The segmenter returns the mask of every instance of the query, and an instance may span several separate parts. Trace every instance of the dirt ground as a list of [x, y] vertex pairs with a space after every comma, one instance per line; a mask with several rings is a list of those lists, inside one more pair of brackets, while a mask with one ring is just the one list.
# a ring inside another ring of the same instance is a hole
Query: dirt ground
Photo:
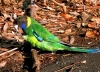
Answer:
[[[42, 4], [41, 0], [39, 0], [41, 1], [36, 3], [39, 8], [37, 11], [37, 15], [36, 20], [39, 22], [52, 33], [58, 37], [64, 42], [71, 46], [75, 46], [79, 47], [79, 46], [83, 47], [98, 48], [100, 49], [100, 28], [98, 25], [96, 28], [95, 24], [96, 25], [100, 24], [100, 23], [96, 23], [99, 22], [100, 17], [98, 11], [99, 13], [99, 9], [82, 10], [70, 9], [67, 11], [66, 16], [64, 15], [63, 10], [61, 7], [54, 4], [50, 1], [51, 2], [47, 2], [47, 5]], [[63, 51], [57, 51], [57, 52], [53, 54], [50, 52], [46, 52], [39, 50], [38, 49], [38, 54], [40, 59], [41, 65], [40, 72], [100, 72], [100, 53], [91, 54], [87, 53], [82, 53]], [[8, 37], [3, 35], [5, 37], [1, 37], [1, 34], [3, 34], [4, 31], [6, 26], [4, 26], [3, 30], [0, 30], [1, 33], [0, 36], [0, 54], [1, 54], [14, 48], [18, 48], [17, 50], [13, 51], [12, 52], [5, 55], [0, 55], [0, 72], [28, 72], [24, 70], [28, 70], [30, 72], [35, 72], [35, 67], [33, 70], [32, 68], [33, 60], [32, 62], [31, 53], [31, 48], [30, 44], [26, 43], [25, 44], [21, 43], [18, 42], [20, 41], [8, 39], [13, 36], [7, 31], [10, 35]], [[80, 8], [81, 6], [81, 5], [80, 1], [75, 3], [73, 2], [74, 0], [71, 2], [69, 1], [67, 6], [71, 8], [76, 8], [78, 7], [74, 7], [74, 4], [79, 4]], [[94, 16], [98, 17], [96, 21], [98, 22], [92, 21], [90, 21]], [[87, 6], [91, 6], [90, 3], [87, 2], [85, 5]], [[17, 12], [15, 9], [15, 13], [18, 13], [18, 17], [19, 16], [20, 16], [19, 12]], [[0, 13], [0, 17], [3, 15], [2, 10]], [[8, 20], [4, 20], [4, 21], [8, 23], [10, 21]], [[62, 1], [66, 4], [67, 4], [66, 1]], [[97, 5], [98, 6], [99, 6], [98, 2]], [[2, 23], [1, 20], [0, 23]], [[91, 24], [92, 26], [92, 27], [90, 26]], [[70, 13], [73, 12], [75, 13]], [[94, 5], [96, 4], [92, 4]], [[94, 7], [96, 6], [92, 6]], [[62, 12], [62, 16], [61, 14]], [[93, 22], [93, 26], [92, 24]], [[1, 27], [3, 27], [2, 25]], [[60, 0], [59, 1], [60, 3]], [[16, 8], [16, 5], [15, 6]], [[20, 11], [20, 8], [19, 9]]]

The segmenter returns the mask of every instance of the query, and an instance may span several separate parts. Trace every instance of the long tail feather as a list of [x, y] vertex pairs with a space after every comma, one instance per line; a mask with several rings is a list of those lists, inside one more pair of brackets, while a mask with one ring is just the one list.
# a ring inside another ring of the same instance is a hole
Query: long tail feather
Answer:
[[100, 49], [92, 48], [94, 49], [88, 49], [84, 47], [80, 48], [81, 47], [70, 47], [72, 51], [81, 52], [92, 53], [96, 53], [100, 52]]
[[52, 51], [63, 50], [70, 51], [79, 52], [92, 53], [96, 53], [100, 52], [100, 49], [94, 49], [96, 48], [92, 49], [89, 49], [85, 47], [73, 47], [67, 46], [59, 43], [45, 42], [45, 41], [41, 43], [41, 45], [40, 49], [42, 49], [48, 51]]
[[98, 49], [91, 49], [87, 51], [89, 52], [87, 53], [96, 53], [100, 52], [100, 50]]

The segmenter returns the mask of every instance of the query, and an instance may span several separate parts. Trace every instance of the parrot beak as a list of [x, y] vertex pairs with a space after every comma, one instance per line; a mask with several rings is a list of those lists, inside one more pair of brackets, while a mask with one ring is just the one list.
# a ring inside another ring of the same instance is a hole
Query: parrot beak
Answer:
[[23, 30], [19, 27], [17, 26], [19, 25], [14, 25], [15, 30], [19, 33], [22, 34], [24, 34]]

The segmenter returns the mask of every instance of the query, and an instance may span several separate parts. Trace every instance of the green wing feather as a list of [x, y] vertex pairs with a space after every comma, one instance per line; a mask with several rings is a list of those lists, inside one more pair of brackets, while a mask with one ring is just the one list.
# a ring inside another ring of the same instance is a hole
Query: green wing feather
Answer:
[[31, 26], [30, 24], [31, 28], [32, 29], [42, 38], [46, 41], [55, 42], [60, 42], [60, 39], [56, 37], [56, 36], [52, 34], [45, 28], [39, 23], [35, 20], [32, 18], [31, 19]]

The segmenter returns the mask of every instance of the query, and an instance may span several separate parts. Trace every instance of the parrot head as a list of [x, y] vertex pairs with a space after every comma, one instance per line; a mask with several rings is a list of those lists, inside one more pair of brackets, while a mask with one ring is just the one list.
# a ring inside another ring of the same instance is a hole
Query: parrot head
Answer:
[[18, 17], [16, 20], [16, 24], [18, 25], [18, 31], [21, 31], [23, 34], [25, 29], [26, 29], [27, 25], [27, 16], [20, 16], [22, 17]]
[[20, 16], [22, 17], [18, 17], [17, 20], [16, 18], [18, 27], [20, 27], [22, 29], [26, 29], [27, 23], [27, 16]]

